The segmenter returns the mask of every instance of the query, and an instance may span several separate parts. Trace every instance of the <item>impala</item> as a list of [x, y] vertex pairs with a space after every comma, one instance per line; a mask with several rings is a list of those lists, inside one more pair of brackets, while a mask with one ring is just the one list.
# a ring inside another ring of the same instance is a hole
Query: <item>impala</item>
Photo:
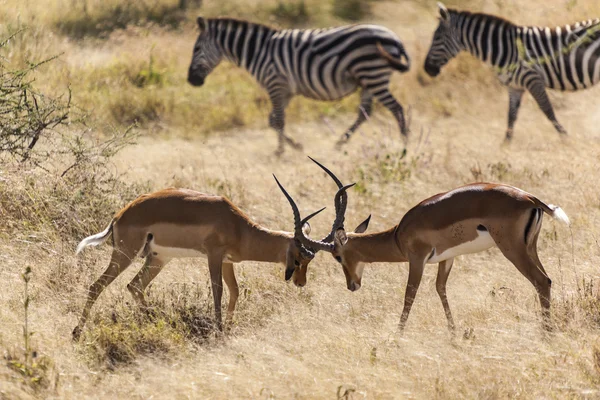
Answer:
[[[544, 212], [565, 224], [570, 225], [568, 217], [560, 207], [546, 204], [531, 194], [509, 185], [486, 183], [473, 183], [426, 199], [407, 212], [398, 225], [384, 231], [368, 234], [362, 234], [367, 229], [370, 216], [353, 231], [347, 234], [344, 229], [336, 229], [332, 242], [316, 241], [304, 236], [300, 238], [302, 244], [316, 251], [323, 250], [331, 253], [337, 262], [342, 265], [349, 290], [354, 291], [360, 289], [364, 264], [378, 262], [409, 262], [409, 274], [403, 309], [398, 329], [403, 332], [423, 274], [425, 264], [438, 263], [436, 289], [444, 309], [449, 329], [453, 331], [455, 326], [446, 295], [446, 284], [455, 256], [479, 252], [497, 246], [505, 257], [534, 285], [540, 300], [545, 328], [549, 328], [551, 282], [537, 254], [537, 242]], [[299, 210], [286, 194], [295, 214]]]
[[[286, 279], [293, 277], [296, 286], [304, 286], [306, 273], [302, 273], [316, 253], [300, 244], [311, 231], [307, 221], [318, 212], [300, 220], [299, 213], [295, 219], [294, 233], [269, 230], [252, 221], [227, 198], [198, 192], [186, 189], [169, 188], [154, 193], [142, 195], [127, 205], [116, 214], [105, 230], [81, 241], [77, 248], [77, 255], [87, 246], [96, 246], [106, 241], [112, 233], [113, 252], [108, 268], [89, 288], [87, 300], [78, 324], [73, 331], [74, 340], [79, 338], [93, 304], [104, 289], [138, 257], [146, 258], [143, 267], [127, 286], [134, 298], [142, 307], [147, 306], [143, 291], [172, 258], [204, 257], [208, 260], [217, 326], [222, 330], [221, 313], [222, 282], [223, 278], [229, 289], [228, 320], [232, 318], [239, 292], [232, 263], [244, 261], [256, 261], [282, 263], [286, 265]], [[336, 203], [342, 200], [336, 197]]]

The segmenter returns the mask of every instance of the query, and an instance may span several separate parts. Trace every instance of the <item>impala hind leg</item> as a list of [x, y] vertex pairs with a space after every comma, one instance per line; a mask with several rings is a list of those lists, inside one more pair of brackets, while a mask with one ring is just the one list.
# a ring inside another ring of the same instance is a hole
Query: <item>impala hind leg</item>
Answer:
[[163, 268], [170, 260], [163, 260], [149, 253], [142, 268], [127, 286], [128, 289], [134, 298], [142, 308], [146, 308], [147, 304], [144, 293], [147, 287], [150, 283], [160, 272]]
[[498, 247], [506, 258], [533, 284], [538, 294], [542, 310], [543, 324], [545, 329], [550, 329], [550, 312], [551, 290], [551, 280], [537, 261], [530, 253], [530, 249], [524, 241], [517, 246], [513, 243], [507, 244], [500, 240], [496, 240], [493, 233], [492, 235]]
[[336, 144], [338, 148], [342, 145], [348, 142], [351, 136], [367, 119], [371, 115], [372, 109], [372, 102], [373, 98], [370, 92], [364, 89], [363, 89], [361, 93], [360, 103], [358, 111], [358, 116], [356, 120], [352, 126], [340, 137]]
[[404, 305], [399, 325], [399, 333], [403, 332], [413, 303], [420, 284], [424, 269], [425, 262], [423, 257], [419, 260], [411, 259], [409, 263], [409, 273], [407, 285], [405, 293]]
[[89, 287], [87, 300], [78, 324], [74, 329], [72, 333], [74, 340], [78, 340], [81, 334], [83, 328], [89, 316], [90, 310], [99, 296], [108, 285], [113, 282], [115, 278], [125, 270], [131, 263], [135, 253], [114, 248], [109, 265], [102, 275]]
[[229, 303], [228, 305], [226, 321], [228, 324], [232, 322], [234, 312], [239, 294], [239, 289], [237, 281], [235, 275], [234, 267], [232, 263], [222, 263], [223, 279], [228, 287], [229, 293]]
[[448, 329], [453, 333], [455, 329], [455, 326], [447, 298], [446, 293], [446, 285], [448, 277], [453, 265], [454, 259], [452, 258], [447, 260], [440, 262], [438, 268], [438, 272], [436, 280], [436, 289], [442, 303], [447, 320], [448, 325]]

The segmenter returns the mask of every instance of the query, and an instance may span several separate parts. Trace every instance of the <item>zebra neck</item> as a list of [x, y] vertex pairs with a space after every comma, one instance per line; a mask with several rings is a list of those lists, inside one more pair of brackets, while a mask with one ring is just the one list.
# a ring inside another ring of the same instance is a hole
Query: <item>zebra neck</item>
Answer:
[[214, 40], [223, 57], [239, 66], [249, 69], [256, 64], [256, 61], [266, 49], [264, 43], [277, 31], [272, 28], [259, 24], [233, 19], [219, 18], [217, 19], [210, 19], [208, 23], [210, 35]]
[[474, 14], [466, 12], [460, 12], [452, 16], [452, 23], [455, 29], [458, 34], [457, 41], [462, 50], [467, 51], [482, 61], [497, 67], [502, 68], [518, 61], [518, 53], [517, 46], [514, 44], [518, 29], [518, 26], [504, 19], [491, 15], [479, 13]]

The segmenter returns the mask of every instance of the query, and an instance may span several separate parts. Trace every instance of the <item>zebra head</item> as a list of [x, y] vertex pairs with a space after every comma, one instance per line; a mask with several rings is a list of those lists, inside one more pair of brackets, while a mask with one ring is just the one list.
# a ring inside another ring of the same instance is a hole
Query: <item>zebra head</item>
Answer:
[[203, 86], [206, 77], [221, 61], [222, 55], [214, 40], [210, 35], [210, 29], [207, 29], [206, 22], [203, 17], [198, 17], [197, 22], [200, 29], [200, 33], [194, 47], [193, 57], [188, 72], [188, 82], [194, 86]]
[[455, 34], [455, 29], [451, 23], [451, 15], [447, 8], [442, 4], [438, 3], [439, 12], [440, 14], [438, 27], [435, 32], [433, 38], [432, 43], [426, 58], [424, 67], [427, 74], [434, 77], [440, 73], [440, 69], [451, 59], [457, 55], [460, 50], [460, 46]]

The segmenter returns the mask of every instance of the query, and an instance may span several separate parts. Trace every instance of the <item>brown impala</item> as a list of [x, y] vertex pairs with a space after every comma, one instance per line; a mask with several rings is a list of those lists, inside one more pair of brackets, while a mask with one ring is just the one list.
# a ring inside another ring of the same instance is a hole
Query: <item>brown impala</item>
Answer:
[[[222, 330], [221, 316], [222, 279], [227, 284], [230, 294], [228, 309], [228, 320], [232, 317], [238, 296], [238, 288], [233, 267], [233, 262], [256, 261], [282, 263], [286, 265], [286, 281], [293, 276], [295, 285], [304, 286], [307, 266], [314, 257], [314, 251], [301, 245], [310, 231], [307, 221], [319, 211], [301, 220], [298, 211], [294, 208], [295, 228], [293, 233], [269, 230], [255, 223], [225, 197], [210, 195], [186, 189], [171, 188], [140, 196], [117, 213], [104, 231], [84, 239], [77, 247], [78, 254], [86, 247], [99, 245], [107, 240], [112, 233], [113, 252], [109, 266], [97, 281], [90, 286], [87, 301], [79, 322], [73, 333], [73, 338], [78, 339], [94, 303], [103, 290], [138, 257], [145, 257], [144, 266], [127, 286], [139, 305], [146, 306], [144, 290], [172, 258], [203, 257], [208, 259], [217, 325]], [[341, 225], [336, 218], [332, 231], [326, 238], [330, 238]], [[341, 204], [342, 189], [336, 196], [335, 202]]]
[[[360, 289], [364, 263], [383, 262], [409, 262], [409, 274], [403, 309], [399, 325], [400, 332], [404, 328], [423, 274], [425, 264], [439, 263], [436, 287], [446, 314], [449, 329], [453, 331], [455, 326], [446, 295], [446, 282], [456, 256], [479, 252], [497, 246], [505, 257], [533, 284], [539, 295], [545, 327], [549, 327], [551, 281], [539, 259], [536, 247], [544, 213], [568, 225], [570, 220], [560, 207], [546, 204], [531, 194], [509, 185], [486, 183], [473, 183], [426, 199], [407, 212], [398, 225], [381, 232], [363, 234], [368, 225], [370, 216], [353, 232], [346, 234], [345, 229], [335, 229], [332, 242], [318, 241], [305, 237], [300, 238], [302, 244], [316, 251], [322, 250], [330, 252], [343, 268], [349, 290], [354, 291]], [[299, 211], [290, 196], [286, 193], [294, 212]], [[333, 174], [317, 162], [329, 175]], [[345, 213], [345, 204], [341, 211]]]

